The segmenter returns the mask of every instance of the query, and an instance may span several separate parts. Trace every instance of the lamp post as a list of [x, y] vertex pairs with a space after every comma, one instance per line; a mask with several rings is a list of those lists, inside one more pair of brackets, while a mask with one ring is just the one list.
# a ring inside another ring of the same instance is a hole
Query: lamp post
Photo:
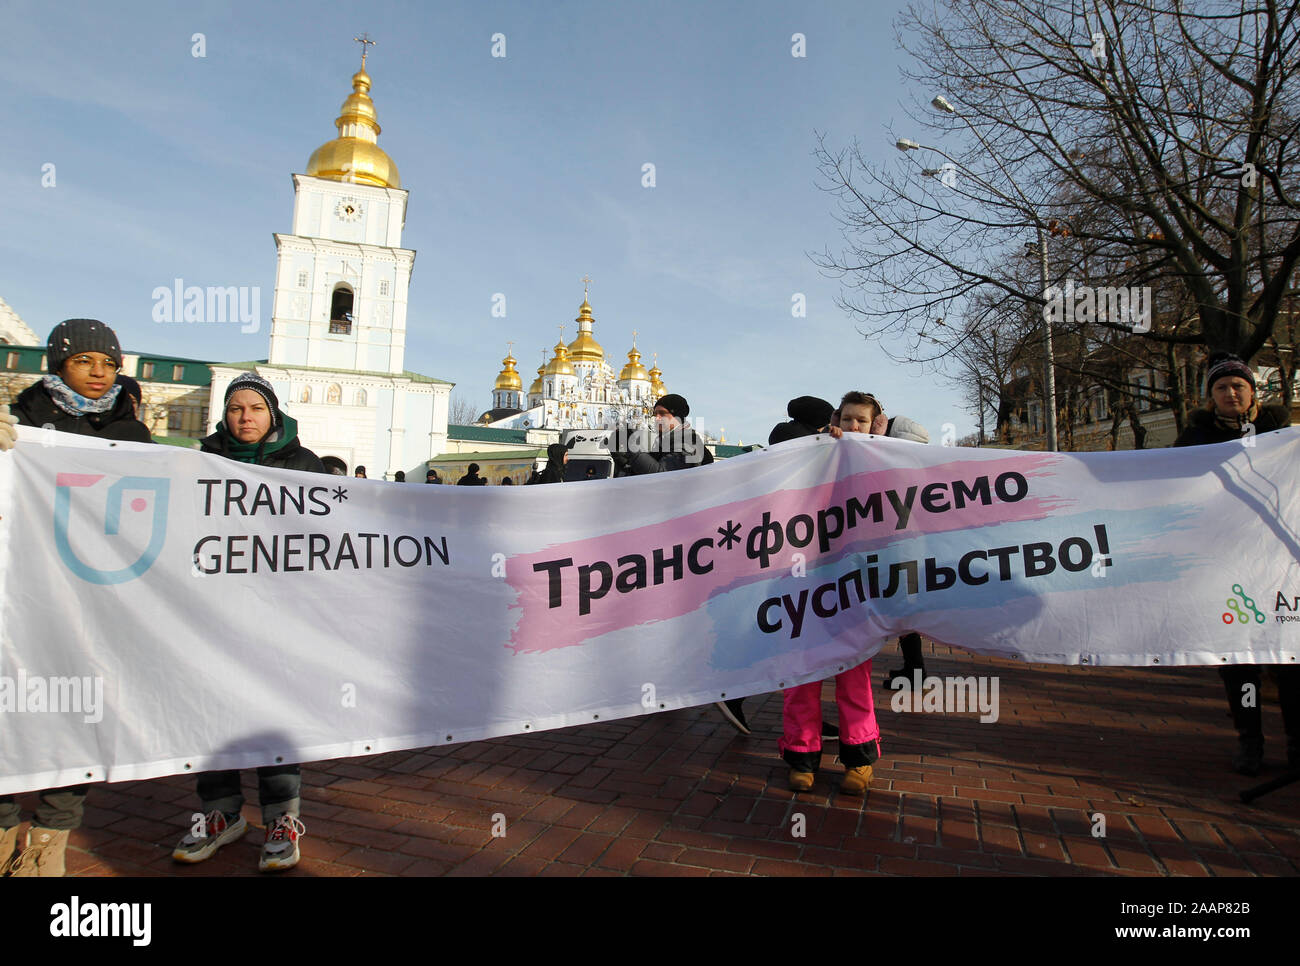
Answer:
[[[940, 149], [921, 144], [909, 138], [898, 138], [895, 143], [896, 148], [905, 153], [911, 150], [928, 150], [940, 155], [955, 166], [959, 166], [970, 176], [1003, 201], [1019, 210], [1034, 225], [1038, 244], [1026, 243], [1026, 254], [1034, 247], [1039, 257], [1040, 283], [1045, 307], [1049, 282], [1046, 237], [1042, 221], [1016, 182], [1002, 165], [978, 131], [940, 94], [930, 102], [937, 109], [960, 118], [977, 138], [988, 153], [993, 157], [1018, 196], [1018, 200], [1008, 197], [992, 185], [972, 173]], [[1044, 311], [1045, 375], [1047, 450], [1054, 452], [1058, 450], [1056, 390], [1054, 372], [1054, 354], [1052, 326]], [[922, 169], [928, 176], [937, 176], [939, 169]]]

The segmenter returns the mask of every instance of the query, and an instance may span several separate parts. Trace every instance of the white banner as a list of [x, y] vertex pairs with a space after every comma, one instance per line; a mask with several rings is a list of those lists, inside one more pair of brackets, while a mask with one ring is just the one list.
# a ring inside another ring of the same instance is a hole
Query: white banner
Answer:
[[1219, 446], [1106, 454], [1046, 454], [936, 447], [867, 437], [805, 439], [691, 471], [608, 481], [517, 488], [404, 485], [259, 468], [196, 452], [23, 429], [15, 452], [0, 455], [0, 573], [4, 597], [0, 675], [0, 792], [376, 753], [554, 728], [691, 706], [823, 678], [871, 657], [887, 639], [909, 630], [981, 653], [1063, 664], [1164, 665], [1294, 662], [1300, 654], [1300, 516], [1296, 485], [1300, 435], [1295, 429]]

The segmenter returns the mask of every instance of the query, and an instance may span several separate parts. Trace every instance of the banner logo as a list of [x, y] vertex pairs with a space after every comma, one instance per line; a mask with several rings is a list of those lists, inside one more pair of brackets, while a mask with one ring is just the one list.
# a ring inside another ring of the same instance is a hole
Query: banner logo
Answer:
[[[1222, 619], [1225, 624], [1231, 625], [1235, 621], [1242, 624], [1249, 623], [1250, 618], [1242, 609], [1234, 598], [1228, 598], [1226, 602], [1231, 612], [1222, 613]], [[1257, 623], [1264, 623], [1266, 619], [1264, 614], [1258, 610], [1253, 599], [1245, 594], [1243, 587], [1239, 584], [1234, 584], [1232, 588], [1233, 593], [1240, 597], [1247, 608], [1254, 613], [1254, 618]]]
[[[68, 536], [72, 487], [92, 487], [105, 477], [101, 474], [57, 473], [54, 509], [54, 539], [59, 556], [71, 572], [87, 582], [103, 585], [119, 584], [140, 576], [155, 562], [165, 542], [168, 500], [170, 479], [158, 477], [124, 477], [107, 489], [104, 530], [106, 535], [115, 537], [119, 533], [122, 509], [126, 491], [150, 491], [154, 494], [152, 527], [148, 544], [135, 562], [126, 567], [108, 571], [86, 565], [73, 551]], [[130, 510], [140, 513], [147, 508], [149, 501], [140, 496], [130, 501]]]

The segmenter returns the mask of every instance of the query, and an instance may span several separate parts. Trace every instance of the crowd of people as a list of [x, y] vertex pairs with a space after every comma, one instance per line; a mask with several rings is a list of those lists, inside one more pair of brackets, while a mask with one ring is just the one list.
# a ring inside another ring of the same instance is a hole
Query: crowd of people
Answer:
[[[56, 325], [47, 342], [48, 373], [18, 396], [11, 407], [0, 406], [0, 450], [13, 448], [18, 424], [115, 440], [152, 443], [148, 428], [139, 420], [140, 384], [121, 374], [122, 354], [115, 332], [98, 320], [72, 319]], [[782, 734], [776, 746], [787, 765], [790, 789], [806, 793], [814, 784], [825, 740], [836, 740], [844, 774], [839, 788], [850, 795], [865, 792], [880, 754], [880, 730], [874, 709], [870, 659], [834, 676], [839, 727], [823, 721], [820, 680], [784, 690]], [[300, 442], [296, 420], [282, 411], [272, 385], [254, 372], [237, 376], [226, 389], [222, 416], [213, 433], [201, 441], [202, 451], [243, 463], [346, 476], [346, 466], [335, 457], [320, 458]], [[0, 796], [0, 870], [11, 876], [62, 876], [69, 833], [82, 823], [87, 785], [43, 790], [25, 841], [19, 842], [20, 814], [14, 796]], [[1260, 404], [1252, 370], [1238, 357], [1221, 355], [1210, 358], [1206, 409], [1195, 413], [1174, 446], [1222, 442], [1290, 425], [1288, 409]], [[888, 416], [879, 400], [869, 393], [850, 391], [836, 405], [807, 395], [789, 401], [786, 420], [772, 429], [768, 446], [819, 434], [838, 440], [853, 432], [927, 443], [926, 429], [905, 416]], [[688, 424], [689, 404], [678, 394], [658, 398], [652, 412], [655, 446], [610, 446], [617, 476], [629, 476], [697, 469], [713, 462], [713, 456]], [[203, 820], [194, 824], [173, 849], [175, 861], [199, 863], [248, 832], [238, 770], [199, 774], [196, 788]], [[298, 763], [257, 768], [259, 798], [265, 831], [258, 867], [266, 872], [292, 868], [299, 861], [301, 773]], [[1257, 699], [1262, 665], [1231, 665], [1220, 669], [1240, 744], [1233, 766], [1242, 774], [1257, 775], [1263, 762], [1262, 712]], [[1300, 769], [1300, 667], [1275, 666], [1286, 733], [1288, 767]], [[548, 447], [546, 464], [526, 482], [530, 485], [564, 483], [570, 448], [557, 442]], [[910, 633], [900, 639], [904, 667], [888, 673], [884, 682], [925, 671], [919, 634]], [[752, 733], [741, 698], [717, 703], [723, 718], [744, 735]], [[486, 485], [477, 464], [471, 464], [457, 485]], [[426, 484], [442, 484], [436, 468], [427, 469]], [[354, 476], [365, 478], [365, 466], [357, 466]]]

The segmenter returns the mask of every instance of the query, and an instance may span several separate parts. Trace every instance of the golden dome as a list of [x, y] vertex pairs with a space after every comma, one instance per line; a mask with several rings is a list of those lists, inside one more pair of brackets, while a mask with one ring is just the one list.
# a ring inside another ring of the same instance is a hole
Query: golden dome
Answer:
[[640, 361], [641, 355], [635, 345], [628, 354], [628, 362], [623, 368], [618, 377], [620, 381], [635, 379], [646, 380], [650, 378], [647, 371]]
[[555, 356], [543, 371], [547, 375], [575, 375], [574, 370], [568, 358], [567, 349], [561, 340], [554, 348]]
[[544, 349], [542, 363], [537, 370], [537, 377], [528, 389], [528, 396], [540, 395], [543, 391], [543, 377], [545, 373], [546, 359]]
[[311, 154], [305, 174], [315, 177], [345, 182], [399, 188], [401, 184], [397, 167], [390, 157], [376, 144], [381, 130], [370, 94], [371, 80], [364, 68], [352, 76], [353, 93], [345, 99], [335, 122], [339, 132], [339, 137], [320, 146]]
[[579, 326], [579, 335], [567, 346], [573, 362], [603, 362], [605, 357], [603, 349], [592, 335], [592, 328], [594, 321], [589, 303], [585, 298], [580, 307], [580, 314], [575, 320]]
[[515, 369], [516, 360], [509, 353], [502, 361], [504, 368], [498, 376], [494, 385], [494, 390], [512, 390], [517, 391], [522, 389], [522, 383], [520, 375]]
[[655, 364], [649, 371], [648, 375], [651, 381], [651, 392], [657, 398], [667, 394], [667, 390], [662, 381], [662, 372], [657, 364], [657, 353], [656, 355]]

